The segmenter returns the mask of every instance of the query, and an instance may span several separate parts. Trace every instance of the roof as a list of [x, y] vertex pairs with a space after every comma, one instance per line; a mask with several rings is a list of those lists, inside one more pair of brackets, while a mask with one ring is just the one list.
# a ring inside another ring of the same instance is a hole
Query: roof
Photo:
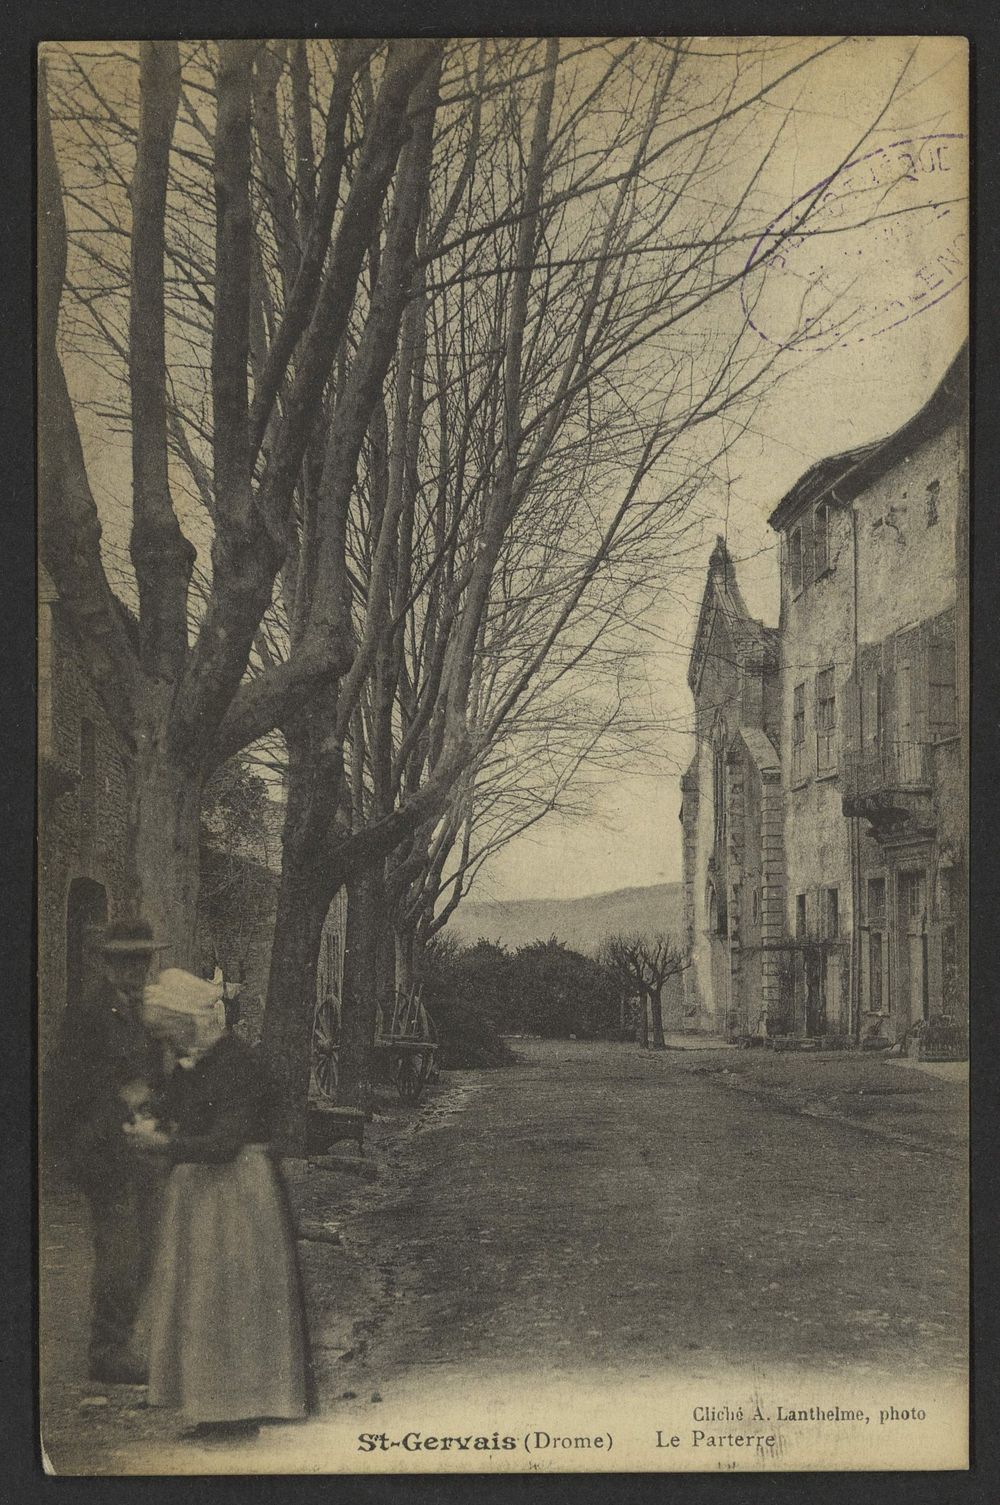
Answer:
[[807, 505], [835, 492], [834, 500], [841, 505], [850, 501], [901, 460], [963, 416], [968, 404], [968, 342], [965, 342], [927, 403], [899, 429], [887, 437], [821, 460], [812, 466], [783, 497], [768, 519], [775, 531], [782, 531]]
[[691, 689], [696, 690], [707, 655], [708, 645], [716, 614], [721, 615], [739, 652], [758, 650], [768, 663], [777, 664], [778, 629], [767, 627], [749, 613], [736, 580], [735, 566], [723, 537], [719, 535], [710, 558], [706, 583], [688, 671], [688, 682]]

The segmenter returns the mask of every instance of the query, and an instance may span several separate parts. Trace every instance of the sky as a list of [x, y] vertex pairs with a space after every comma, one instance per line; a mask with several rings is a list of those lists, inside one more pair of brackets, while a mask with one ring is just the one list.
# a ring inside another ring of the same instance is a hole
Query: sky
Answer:
[[[814, 222], [825, 232], [790, 250], [781, 269], [747, 277], [744, 290], [759, 338], [775, 346], [806, 318], [819, 316], [810, 355], [794, 357], [745, 428], [733, 429], [724, 465], [697, 499], [702, 541], [644, 626], [647, 711], [664, 727], [658, 759], [640, 774], [627, 768], [588, 777], [588, 813], [571, 821], [554, 814], [492, 858], [475, 883], [476, 899], [571, 898], [623, 887], [680, 880], [679, 776], [692, 757], [692, 707], [686, 672], [711, 549], [718, 532], [726, 537], [748, 608], [770, 625], [778, 620], [777, 541], [766, 520], [786, 490], [818, 459], [890, 433], [916, 411], [936, 385], [967, 332], [966, 288], [953, 268], [932, 295], [937, 257], [963, 262], [964, 204], [938, 210], [929, 206], [964, 197], [964, 134], [967, 128], [967, 47], [963, 38], [863, 38], [848, 40], [796, 78], [772, 100], [775, 128], [789, 107], [794, 112], [757, 185], [759, 198], [780, 230], [783, 213], [844, 163], [858, 161], [833, 182]], [[105, 530], [105, 549], [127, 557], [128, 440], [101, 427], [89, 430], [84, 418], [84, 443]], [[854, 200], [867, 193], [875, 221], [852, 233], [838, 225], [840, 192]], [[707, 335], [739, 328], [745, 307], [736, 295], [711, 306]], [[762, 156], [760, 137], [737, 143], [732, 192], [747, 169], [738, 152]], [[823, 40], [790, 38], [781, 46], [817, 49]], [[837, 318], [824, 322], [823, 307], [833, 298]], [[724, 180], [712, 185], [725, 198]]]
[[[891, 218], [841, 242], [837, 254], [823, 250], [835, 273], [826, 283], [858, 310], [845, 338], [802, 362], [758, 410], [751, 431], [738, 438], [729, 457], [730, 474], [702, 504], [706, 513], [702, 555], [650, 628], [648, 670], [651, 695], [670, 720], [688, 724], [693, 710], [685, 675], [715, 533], [725, 534], [748, 608], [771, 626], [778, 622], [777, 539], [766, 520], [786, 490], [818, 459], [891, 433], [917, 411], [937, 384], [967, 333], [966, 285], [953, 273], [939, 302], [924, 309], [913, 298], [937, 280], [927, 270], [939, 255], [963, 257], [964, 208], [955, 206], [947, 219], [918, 213], [903, 231]], [[937, 199], [946, 183], [948, 198], [965, 194], [963, 142], [953, 139], [936, 158], [935, 143], [967, 132], [967, 51], [962, 38], [863, 38], [814, 68], [796, 110], [794, 135], [773, 157], [767, 189], [779, 211], [838, 167], [883, 107], [902, 66], [908, 63], [903, 85], [859, 153], [871, 160], [857, 171], [878, 173], [885, 156], [871, 156], [880, 146], [896, 160], [908, 149], [918, 154], [885, 202], [890, 209]], [[639, 776], [621, 775], [593, 787], [589, 816], [569, 822], [553, 817], [491, 859], [477, 885], [477, 899], [566, 898], [681, 879], [679, 776], [693, 754], [693, 736], [682, 731], [664, 733], [661, 768]], [[757, 305], [779, 325], [794, 312], [779, 278]], [[818, 253], [809, 248], [785, 281], [795, 286], [819, 276]]]

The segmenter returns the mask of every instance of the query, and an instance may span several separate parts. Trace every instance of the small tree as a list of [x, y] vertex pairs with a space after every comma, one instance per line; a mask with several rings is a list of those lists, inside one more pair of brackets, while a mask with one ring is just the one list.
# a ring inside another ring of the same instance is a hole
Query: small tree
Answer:
[[[679, 947], [662, 932], [651, 934], [636, 932], [622, 932], [607, 937], [600, 948], [599, 956], [603, 964], [624, 986], [628, 986], [649, 1004], [652, 1028], [652, 1049], [665, 1049], [662, 1014], [662, 994], [668, 979], [679, 975], [688, 965]], [[647, 1044], [647, 1031], [643, 1028], [643, 1044]]]

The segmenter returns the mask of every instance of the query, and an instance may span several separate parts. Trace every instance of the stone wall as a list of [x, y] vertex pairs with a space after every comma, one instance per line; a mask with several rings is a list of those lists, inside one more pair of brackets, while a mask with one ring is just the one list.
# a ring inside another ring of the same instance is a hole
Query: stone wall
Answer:
[[69, 628], [60, 620], [58, 603], [43, 591], [40, 603], [39, 712], [38, 975], [40, 1059], [45, 1063], [54, 1045], [67, 999], [67, 921], [74, 904], [86, 891], [93, 899], [103, 889], [109, 918], [124, 904], [130, 889], [126, 864], [128, 813], [127, 765], [119, 740], [81, 666]]

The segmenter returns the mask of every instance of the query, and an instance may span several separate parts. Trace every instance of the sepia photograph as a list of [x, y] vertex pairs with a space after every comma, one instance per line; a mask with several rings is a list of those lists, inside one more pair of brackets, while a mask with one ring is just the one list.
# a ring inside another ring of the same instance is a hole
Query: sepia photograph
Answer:
[[324, 37], [46, 41], [37, 50], [37, 743], [38, 1447], [52, 1476], [924, 1472], [969, 1469], [969, 42], [961, 35]]

